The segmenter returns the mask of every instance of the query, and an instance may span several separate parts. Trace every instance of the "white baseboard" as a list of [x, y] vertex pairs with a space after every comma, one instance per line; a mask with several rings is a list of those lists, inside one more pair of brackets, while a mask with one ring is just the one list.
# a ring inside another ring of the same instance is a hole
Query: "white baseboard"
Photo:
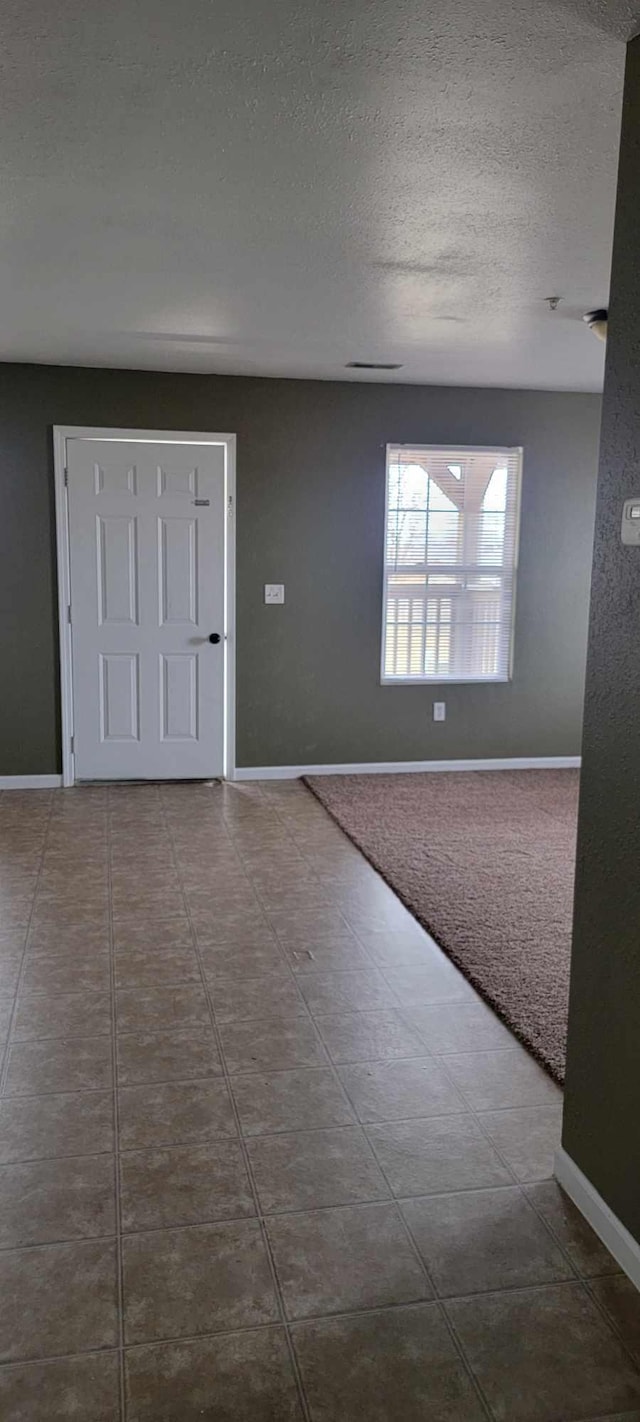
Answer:
[[0, 790], [48, 789], [62, 787], [62, 775], [29, 775], [23, 776], [17, 775], [15, 776], [0, 776]]
[[617, 1217], [563, 1147], [556, 1152], [554, 1170], [555, 1177], [634, 1285], [640, 1290], [640, 1245]]
[[329, 764], [289, 766], [245, 767], [236, 768], [229, 778], [233, 780], [255, 780], [290, 779], [313, 775], [331, 775], [441, 772], [579, 768], [581, 764], [580, 756], [545, 757], [462, 760], [450, 760]]

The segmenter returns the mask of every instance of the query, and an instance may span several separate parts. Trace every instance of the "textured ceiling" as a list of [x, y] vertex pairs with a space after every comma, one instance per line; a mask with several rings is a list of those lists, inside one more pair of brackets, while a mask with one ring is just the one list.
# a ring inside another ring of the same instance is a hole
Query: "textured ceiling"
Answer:
[[[404, 368], [389, 379], [445, 383], [595, 389], [602, 383], [603, 350], [579, 320], [585, 308], [607, 302], [625, 39], [637, 28], [629, 0], [351, 0], [183, 0], [5, 0], [1, 30], [0, 358], [169, 369], [353, 378], [343, 367], [350, 360], [398, 361]], [[554, 315], [543, 302], [552, 293], [564, 298]]]

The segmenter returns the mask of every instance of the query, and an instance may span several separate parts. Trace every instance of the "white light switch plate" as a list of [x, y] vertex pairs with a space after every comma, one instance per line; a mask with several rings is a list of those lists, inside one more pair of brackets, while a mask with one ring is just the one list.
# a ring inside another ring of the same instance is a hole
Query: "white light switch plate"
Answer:
[[621, 531], [622, 543], [629, 546], [640, 546], [640, 497], [625, 500], [623, 507], [622, 526]]
[[266, 584], [264, 587], [264, 601], [266, 605], [284, 604], [285, 598], [285, 589], [283, 584]]
[[445, 721], [446, 715], [446, 702], [433, 702], [433, 717], [434, 721], [439, 722]]

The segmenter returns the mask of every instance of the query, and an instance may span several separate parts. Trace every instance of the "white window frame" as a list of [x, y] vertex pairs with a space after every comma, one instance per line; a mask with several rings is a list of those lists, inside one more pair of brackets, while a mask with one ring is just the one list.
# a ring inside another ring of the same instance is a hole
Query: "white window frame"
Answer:
[[[385, 445], [385, 504], [383, 558], [382, 621], [380, 659], [380, 684], [385, 686], [424, 685], [506, 685], [513, 680], [514, 647], [517, 592], [524, 452], [522, 446], [482, 445], [463, 445], [400, 443], [393, 441]], [[443, 453], [450, 447], [452, 454], [467, 451], [474, 454], [519, 455], [516, 489], [515, 532], [513, 567], [513, 590], [511, 606], [511, 621], [507, 675], [487, 677], [431, 674], [399, 676], [385, 675], [385, 643], [386, 639], [388, 582], [386, 558], [389, 511], [389, 480], [390, 452], [404, 449]]]

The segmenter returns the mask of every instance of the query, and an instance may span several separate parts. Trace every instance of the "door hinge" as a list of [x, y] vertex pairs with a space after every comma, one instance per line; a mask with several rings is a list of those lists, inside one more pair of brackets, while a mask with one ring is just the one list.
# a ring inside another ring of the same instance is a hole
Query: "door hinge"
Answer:
[[72, 612], [71, 605], [68, 605], [68, 621], [70, 625], [72, 621]]
[[66, 467], [64, 470], [64, 483], [65, 487], [68, 487], [68, 470]]
[[71, 734], [70, 743], [71, 753], [73, 754], [75, 750], [75, 736]]

